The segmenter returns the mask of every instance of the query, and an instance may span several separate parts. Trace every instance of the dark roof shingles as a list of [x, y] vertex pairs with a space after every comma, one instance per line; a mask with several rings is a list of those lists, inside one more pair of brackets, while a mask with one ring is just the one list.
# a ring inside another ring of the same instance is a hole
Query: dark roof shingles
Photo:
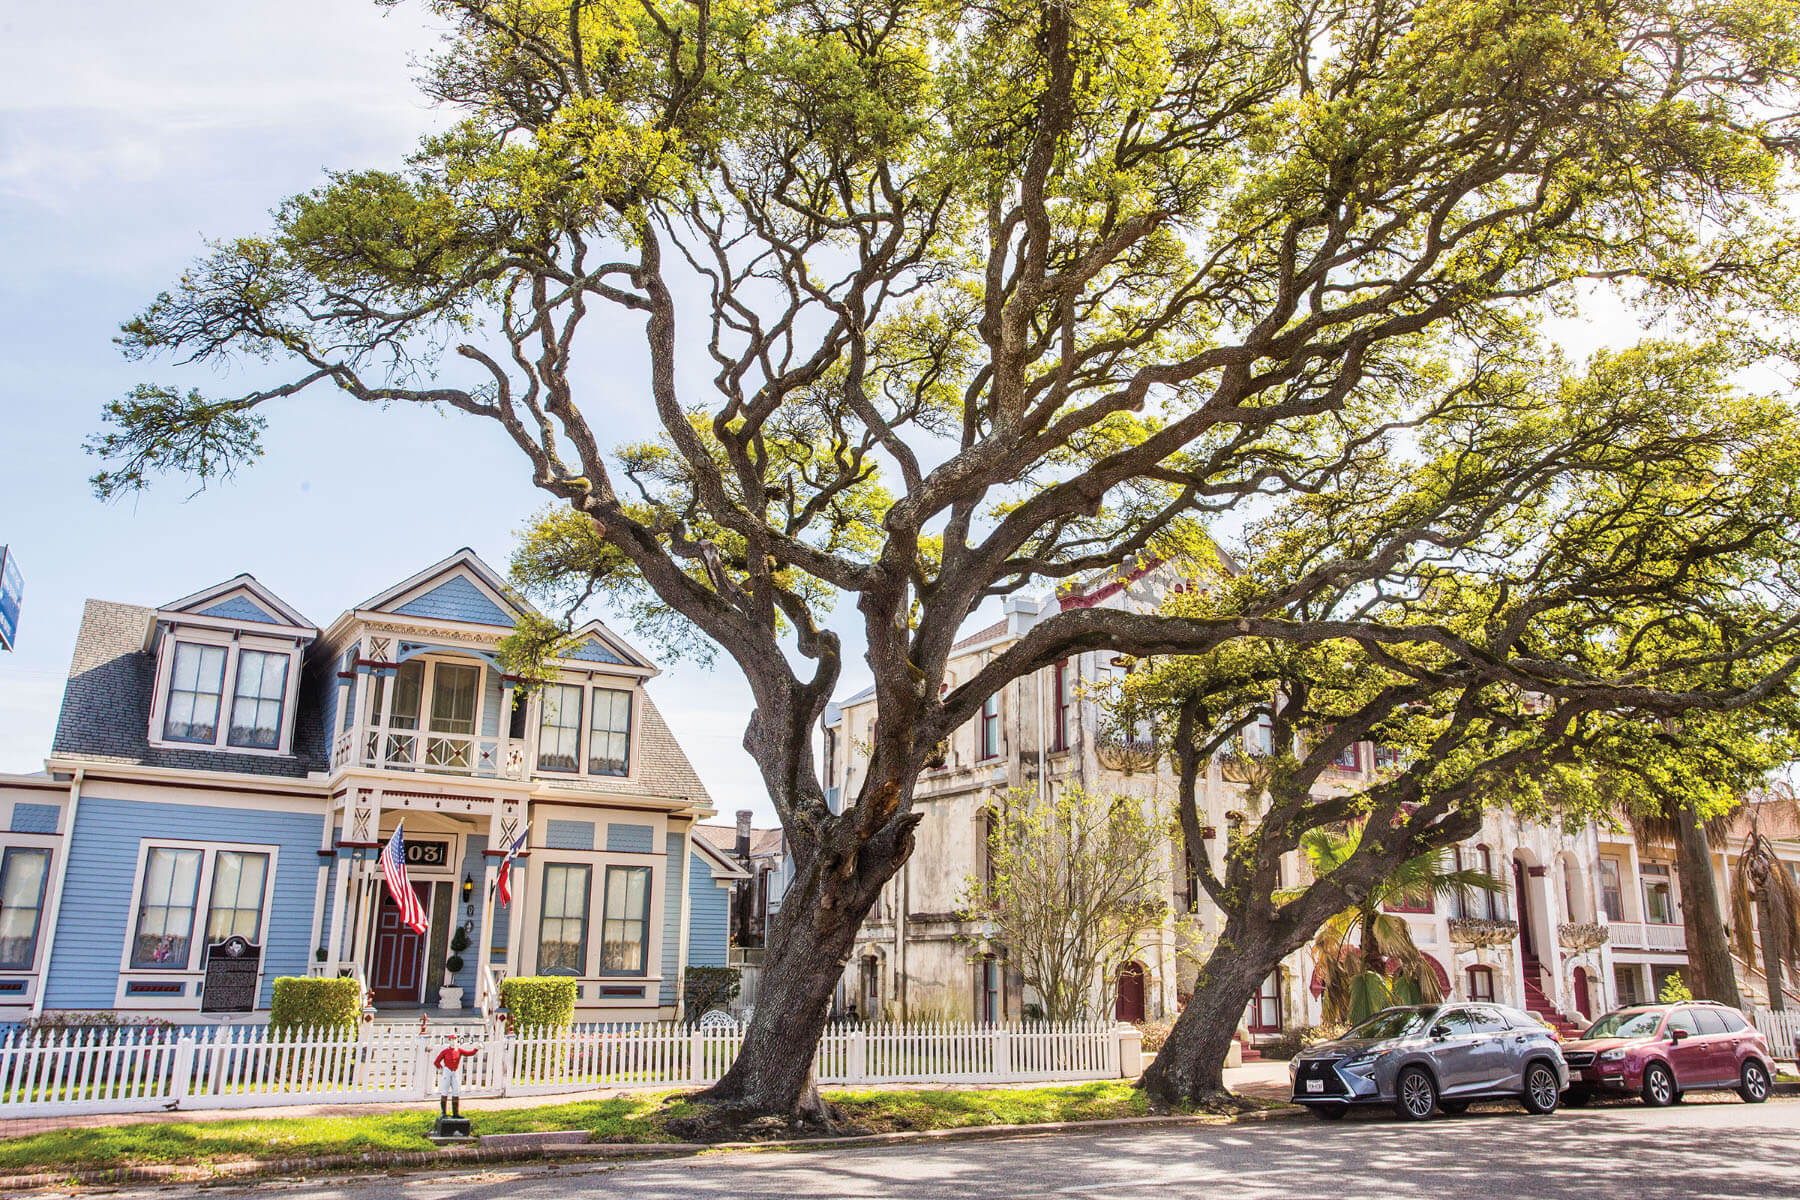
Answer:
[[99, 600], [87, 601], [51, 750], [54, 757], [194, 770], [229, 772], [299, 778], [323, 768], [325, 759], [320, 711], [324, 668], [310, 664], [302, 676], [293, 758], [203, 750], [152, 748], [148, 743], [148, 723], [155, 671], [154, 657], [143, 649], [154, 609]]

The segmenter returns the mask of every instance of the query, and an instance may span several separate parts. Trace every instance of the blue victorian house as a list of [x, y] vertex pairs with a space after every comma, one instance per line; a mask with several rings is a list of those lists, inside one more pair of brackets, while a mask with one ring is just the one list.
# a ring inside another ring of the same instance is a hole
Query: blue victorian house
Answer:
[[[585, 626], [549, 684], [527, 690], [499, 664], [497, 645], [530, 607], [467, 548], [348, 610], [322, 630], [247, 574], [154, 609], [93, 599], [85, 610], [46, 773], [0, 777], [0, 1021], [71, 1009], [159, 1015], [188, 1024], [222, 1011], [266, 1010], [277, 975], [349, 974], [363, 979], [377, 1006], [414, 1010], [489, 1006], [497, 980], [509, 974], [562, 974], [578, 980], [578, 1019], [655, 1020], [679, 1013], [686, 967], [726, 964], [728, 895], [745, 869], [693, 832], [712, 811], [707, 793], [647, 692], [655, 667], [599, 621]], [[382, 881], [378, 851], [403, 821], [409, 880], [429, 920], [422, 935], [404, 924]], [[235, 935], [256, 963], [253, 977], [240, 961], [230, 996], [219, 970], [208, 998], [209, 960]], [[512, 864], [511, 903], [491, 898], [501, 857], [523, 833], [527, 848]]]

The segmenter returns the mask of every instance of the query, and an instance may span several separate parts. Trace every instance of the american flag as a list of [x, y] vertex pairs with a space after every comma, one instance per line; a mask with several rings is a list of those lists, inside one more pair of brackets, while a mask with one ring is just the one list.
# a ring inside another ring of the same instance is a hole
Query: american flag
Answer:
[[528, 835], [527, 831], [521, 833], [508, 850], [499, 867], [495, 884], [495, 893], [501, 904], [509, 906], [512, 898], [510, 886], [511, 865], [513, 861], [524, 849]]
[[400, 911], [401, 920], [416, 933], [424, 935], [428, 926], [427, 916], [408, 880], [405, 863], [405, 845], [403, 837], [403, 826], [397, 825], [394, 834], [380, 855], [380, 861], [389, 894]]

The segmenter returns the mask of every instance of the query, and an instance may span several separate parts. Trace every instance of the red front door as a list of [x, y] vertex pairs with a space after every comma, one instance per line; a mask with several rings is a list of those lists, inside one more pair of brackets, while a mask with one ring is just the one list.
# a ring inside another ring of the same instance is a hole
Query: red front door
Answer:
[[1591, 1019], [1597, 1015], [1591, 1002], [1588, 976], [1585, 968], [1577, 967], [1573, 974], [1575, 1006], [1584, 1019]]
[[1145, 1020], [1145, 969], [1141, 964], [1134, 961], [1126, 964], [1121, 970], [1118, 978], [1115, 1008], [1115, 1019], [1124, 1022], [1135, 1022]]
[[[425, 939], [402, 922], [399, 910], [383, 885], [376, 917], [376, 929], [371, 968], [370, 988], [374, 1002], [420, 1003]], [[429, 913], [429, 895], [415, 883], [412, 887]]]

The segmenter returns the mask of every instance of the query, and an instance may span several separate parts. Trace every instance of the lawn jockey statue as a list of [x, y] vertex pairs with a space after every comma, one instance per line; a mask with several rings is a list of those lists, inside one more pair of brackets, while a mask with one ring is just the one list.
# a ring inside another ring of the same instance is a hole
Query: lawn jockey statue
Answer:
[[449, 1044], [440, 1051], [434, 1060], [434, 1066], [439, 1069], [440, 1113], [436, 1128], [440, 1137], [468, 1137], [470, 1132], [469, 1122], [460, 1115], [460, 1069], [464, 1060], [478, 1053], [480, 1047], [466, 1047], [457, 1045], [457, 1035], [451, 1032]]

